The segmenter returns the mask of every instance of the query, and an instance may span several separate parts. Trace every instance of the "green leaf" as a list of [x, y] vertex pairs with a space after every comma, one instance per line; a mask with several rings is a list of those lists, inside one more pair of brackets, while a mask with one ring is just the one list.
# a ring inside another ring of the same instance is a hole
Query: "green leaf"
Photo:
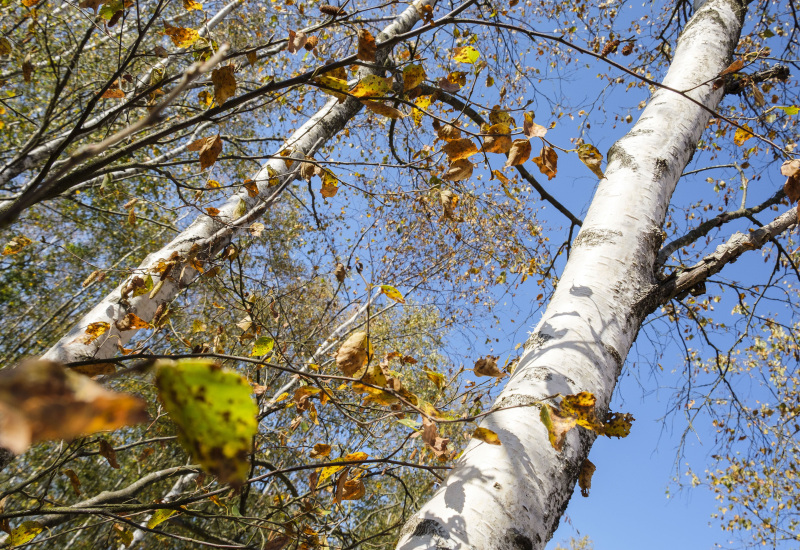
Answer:
[[393, 286], [384, 284], [380, 286], [382, 293], [391, 299], [398, 303], [405, 304], [405, 300], [402, 294], [395, 288]]
[[260, 336], [256, 341], [253, 349], [250, 355], [253, 356], [262, 356], [267, 354], [273, 349], [274, 345], [274, 341], [271, 337], [267, 336]]
[[245, 480], [249, 470], [248, 457], [252, 450], [252, 439], [257, 431], [257, 408], [251, 397], [252, 389], [243, 376], [235, 372], [223, 369], [213, 361], [202, 359], [189, 359], [176, 361], [163, 360], [156, 363], [155, 381], [161, 402], [178, 428], [178, 438], [182, 445], [201, 466], [210, 473], [219, 477], [221, 483], [240, 484]]

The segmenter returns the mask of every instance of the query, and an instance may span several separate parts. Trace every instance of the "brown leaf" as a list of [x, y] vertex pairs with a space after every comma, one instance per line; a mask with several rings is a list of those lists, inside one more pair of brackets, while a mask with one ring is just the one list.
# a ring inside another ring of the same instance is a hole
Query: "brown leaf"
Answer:
[[291, 53], [295, 53], [304, 47], [307, 41], [307, 36], [303, 31], [296, 32], [292, 30], [289, 30], [288, 44], [286, 49]]
[[327, 457], [330, 453], [332, 449], [331, 445], [319, 443], [314, 445], [312, 452], [309, 454], [310, 458], [322, 458]]
[[116, 365], [112, 363], [95, 363], [93, 364], [76, 366], [71, 368], [72, 371], [90, 377], [112, 374], [116, 372]]
[[22, 68], [23, 78], [25, 83], [30, 83], [32, 79], [32, 75], [34, 71], [34, 66], [31, 61], [31, 57], [29, 53], [25, 57], [22, 64]]
[[743, 59], [737, 59], [719, 74], [719, 76], [723, 76], [729, 74], [736, 73], [744, 67], [744, 63]]
[[437, 129], [438, 138], [448, 142], [458, 140], [461, 136], [461, 132], [460, 128], [451, 124], [444, 124]]
[[492, 153], [504, 154], [508, 152], [512, 145], [512, 141], [510, 135], [510, 129], [508, 125], [504, 123], [499, 123], [489, 127], [486, 133], [488, 134], [484, 141], [483, 150]]
[[495, 356], [488, 355], [484, 358], [480, 358], [475, 364], [473, 370], [476, 376], [502, 377], [504, 374], [497, 366], [496, 360], [499, 358]]
[[188, 151], [200, 151], [199, 157], [202, 171], [214, 164], [218, 156], [222, 150], [222, 140], [218, 133], [217, 135], [199, 139], [191, 143], [187, 148]]
[[366, 62], [376, 62], [376, 55], [377, 47], [375, 39], [371, 33], [366, 29], [360, 29], [358, 32], [358, 40], [357, 59]]
[[434, 453], [438, 457], [443, 457], [449, 454], [446, 448], [450, 441], [448, 438], [443, 438], [439, 436], [436, 424], [423, 415], [422, 421], [423, 426], [422, 436], [421, 437], [423, 441]]
[[479, 152], [478, 148], [472, 140], [468, 138], [463, 138], [450, 141], [443, 146], [442, 150], [447, 156], [450, 162], [456, 161], [461, 159], [465, 159]]
[[518, 139], [513, 142], [510, 150], [506, 164], [506, 166], [513, 166], [523, 164], [530, 156], [532, 147], [529, 139]]
[[581, 495], [584, 497], [588, 497], [591, 486], [592, 477], [597, 467], [592, 462], [585, 458], [581, 465], [578, 480], [579, 486], [581, 490]]
[[309, 36], [304, 46], [305, 50], [312, 51], [318, 45], [319, 39], [317, 36]]
[[0, 445], [17, 454], [24, 452], [32, 443], [49, 439], [71, 439], [79, 435], [114, 429], [127, 425], [147, 421], [146, 403], [134, 396], [110, 391], [84, 376], [64, 368], [59, 364], [47, 361], [28, 361], [15, 368], [7, 368], [0, 371]]
[[523, 132], [525, 136], [529, 138], [540, 137], [545, 137], [547, 130], [545, 127], [533, 122], [534, 116], [534, 112], [525, 112], [524, 117]]
[[234, 74], [234, 64], [229, 64], [212, 71], [211, 79], [214, 87], [214, 97], [217, 105], [222, 105], [226, 100], [234, 95], [237, 88], [237, 83]]
[[397, 109], [387, 105], [379, 101], [371, 100], [363, 100], [362, 103], [371, 111], [391, 119], [397, 119], [405, 117], [406, 115]]
[[455, 219], [454, 212], [459, 199], [458, 195], [449, 189], [443, 188], [440, 191], [440, 201], [444, 210], [443, 217], [449, 219]]
[[337, 263], [334, 270], [334, 274], [338, 282], [340, 283], [344, 282], [346, 275], [346, 271], [345, 266], [341, 263]]
[[781, 174], [788, 177], [784, 187], [784, 191], [792, 203], [800, 199], [800, 159], [789, 160], [784, 162], [781, 168]]
[[461, 159], [454, 162], [449, 166], [447, 171], [440, 178], [447, 181], [459, 181], [467, 179], [471, 176], [474, 168], [473, 164], [467, 159]]
[[99, 444], [99, 454], [105, 458], [108, 462], [111, 467], [115, 469], [119, 469], [120, 467], [116, 457], [116, 452], [110, 443], [105, 439], [100, 439]]
[[257, 196], [259, 192], [258, 187], [255, 181], [251, 179], [246, 179], [243, 184], [243, 186], [247, 192], [249, 197], [253, 198]]
[[347, 479], [344, 484], [342, 492], [340, 496], [340, 500], [357, 500], [362, 498], [365, 494], [365, 487], [363, 481], [360, 479]]
[[578, 146], [577, 149], [578, 155], [581, 161], [596, 175], [601, 179], [605, 177], [601, 167], [602, 159], [602, 155], [594, 145], [584, 143]]
[[344, 491], [344, 486], [347, 480], [350, 469], [350, 466], [346, 466], [342, 471], [337, 481], [336, 486], [334, 497], [334, 502], [337, 503], [341, 502]]
[[531, 159], [539, 168], [542, 173], [548, 176], [548, 181], [554, 178], [557, 172], [557, 161], [558, 157], [556, 151], [549, 146], [545, 145], [542, 149], [539, 157]]
[[347, 376], [359, 378], [363, 371], [371, 354], [371, 345], [366, 332], [359, 331], [352, 334], [342, 345], [338, 351], [336, 357], [336, 362], [341, 371]]
[[70, 469], [66, 469], [61, 472], [62, 474], [67, 476], [74, 491], [77, 497], [81, 495], [80, 486], [81, 486], [81, 482], [74, 470]]

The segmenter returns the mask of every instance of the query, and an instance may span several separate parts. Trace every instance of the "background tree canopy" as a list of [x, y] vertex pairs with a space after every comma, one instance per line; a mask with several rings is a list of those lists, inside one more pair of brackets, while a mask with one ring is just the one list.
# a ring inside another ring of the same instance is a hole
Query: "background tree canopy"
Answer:
[[708, 461], [681, 466], [691, 485], [704, 485], [718, 496], [719, 508], [708, 513], [738, 547], [797, 545], [798, 514], [798, 246], [793, 232], [800, 189], [798, 66], [800, 27], [792, 0], [709, 0], [695, 12], [687, 0], [641, 5], [622, 2], [461, 1], [361, 2], [139, 0], [0, 1], [0, 358], [0, 526], [3, 545], [40, 547], [299, 548], [481, 547], [513, 548], [544, 548], [577, 485], [589, 497], [595, 467], [587, 457], [595, 436], [623, 437], [636, 428], [635, 410], [610, 411], [611, 393], [620, 375], [669, 393], [678, 451], [693, 432], [714, 434]]

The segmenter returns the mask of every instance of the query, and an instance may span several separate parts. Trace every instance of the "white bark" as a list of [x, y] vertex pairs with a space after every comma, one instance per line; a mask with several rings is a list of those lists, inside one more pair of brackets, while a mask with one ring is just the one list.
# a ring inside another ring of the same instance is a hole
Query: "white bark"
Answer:
[[[218, 217], [201, 215], [185, 230], [162, 249], [149, 255], [135, 271], [133, 275], [92, 309], [59, 341], [42, 357], [50, 360], [68, 362], [89, 358], [105, 358], [116, 354], [118, 342], [124, 346], [136, 331], [120, 331], [114, 324], [130, 312], [147, 321], [152, 320], [159, 306], [170, 301], [197, 276], [197, 272], [183, 262], [172, 270], [174, 277], [165, 279], [161, 288], [151, 299], [149, 293], [124, 301], [121, 294], [131, 279], [138, 276], [145, 278], [161, 260], [167, 261], [174, 252], [185, 258], [194, 245], [200, 245], [199, 257], [210, 259], [226, 247], [236, 231], [248, 225], [276, 200], [284, 188], [294, 179], [299, 163], [295, 162], [290, 172], [283, 160], [272, 159], [253, 178], [258, 185], [259, 195], [252, 198], [243, 190], [230, 197], [221, 208]], [[363, 106], [359, 101], [351, 98], [340, 104], [333, 98], [289, 138], [281, 149], [293, 149], [293, 157], [300, 159], [310, 155], [328, 140], [334, 137]], [[418, 0], [399, 15], [377, 38], [380, 43], [411, 29], [421, 17], [417, 5], [433, 3], [431, 0]], [[111, 329], [96, 340], [86, 343], [83, 337], [88, 326], [98, 322], [110, 323]], [[236, 219], [235, 213], [243, 200], [248, 214]], [[269, 186], [270, 172], [279, 176], [281, 182], [276, 186]]]
[[[590, 391], [597, 397], [599, 412], [605, 412], [623, 362], [645, 316], [657, 306], [650, 297], [655, 286], [653, 266], [661, 241], [660, 234], [668, 204], [680, 175], [690, 159], [709, 117], [709, 112], [678, 94], [659, 88], [633, 129], [609, 150], [606, 178], [601, 181], [550, 305], [528, 340], [518, 367], [495, 403], [496, 408], [535, 403], [547, 396]], [[472, 440], [444, 484], [431, 499], [404, 527], [398, 547], [402, 550], [440, 549], [542, 549], [553, 533], [573, 491], [581, 462], [587, 455], [594, 438], [580, 427], [570, 431], [563, 452], [553, 450], [536, 406], [505, 409], [488, 415], [480, 425], [498, 433], [502, 447]], [[691, 19], [680, 38], [664, 84], [676, 90], [691, 90], [688, 95], [714, 110], [722, 97], [722, 90], [712, 90], [710, 83], [729, 63], [740, 33], [745, 7], [739, 0], [710, 0]]]

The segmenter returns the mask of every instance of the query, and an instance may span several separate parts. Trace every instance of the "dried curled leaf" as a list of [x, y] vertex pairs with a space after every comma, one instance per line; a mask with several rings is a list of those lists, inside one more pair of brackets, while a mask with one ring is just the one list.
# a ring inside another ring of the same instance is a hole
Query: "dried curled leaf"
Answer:
[[510, 135], [510, 127], [504, 123], [499, 123], [491, 126], [486, 133], [488, 134], [484, 141], [483, 150], [492, 153], [504, 154], [508, 152], [513, 144]]
[[496, 362], [498, 358], [497, 356], [487, 355], [486, 357], [478, 359], [475, 364], [473, 370], [476, 376], [485, 376], [496, 377], [496, 378], [504, 376], [504, 374], [497, 366]]
[[23, 452], [33, 443], [50, 439], [70, 439], [81, 435], [116, 429], [123, 426], [147, 421], [146, 403], [136, 397], [108, 390], [87, 377], [64, 368], [59, 364], [47, 361], [28, 361], [14, 368], [0, 370], [0, 445], [18, 454]]
[[217, 135], [199, 139], [191, 143], [187, 148], [188, 151], [199, 151], [199, 158], [202, 171], [215, 164], [217, 158], [222, 151], [223, 141], [219, 134]]
[[450, 441], [449, 439], [440, 437], [438, 431], [436, 423], [423, 416], [422, 419], [423, 424], [422, 439], [425, 444], [431, 449], [436, 456], [442, 458], [448, 456], [447, 446]]
[[443, 209], [443, 217], [447, 219], [455, 219], [455, 215], [454, 213], [459, 199], [458, 195], [451, 190], [443, 187], [440, 191], [440, 199]]
[[797, 202], [800, 198], [800, 159], [795, 159], [793, 160], [785, 161], [781, 168], [781, 174], [787, 177], [787, 180], [784, 185], [784, 191], [791, 202]]
[[7, 243], [5, 245], [2, 251], [2, 256], [13, 255], [19, 253], [22, 249], [29, 245], [33, 242], [32, 240], [23, 235], [18, 235], [13, 238]]
[[556, 176], [557, 170], [557, 164], [558, 156], [555, 150], [549, 146], [544, 145], [539, 156], [531, 159], [539, 168], [541, 172], [547, 176], [549, 181]]
[[332, 449], [331, 445], [327, 444], [319, 443], [314, 445], [312, 452], [309, 454], [310, 458], [323, 458], [327, 457], [330, 453]]
[[588, 497], [591, 486], [592, 477], [597, 467], [592, 462], [585, 458], [581, 465], [578, 479], [578, 483], [581, 490], [581, 495], [584, 497]]
[[300, 31], [289, 30], [289, 35], [287, 43], [287, 50], [291, 53], [295, 53], [300, 50], [304, 48], [308, 38], [304, 32]]
[[534, 117], [534, 112], [526, 112], [524, 115], [523, 132], [525, 136], [529, 138], [540, 137], [545, 137], [547, 130], [545, 127], [538, 124], [533, 121]]
[[461, 159], [452, 163], [441, 177], [444, 181], [461, 181], [469, 178], [473, 174], [474, 165], [467, 159]]
[[364, 373], [364, 368], [372, 354], [372, 347], [366, 332], [359, 331], [352, 334], [342, 345], [338, 351], [336, 357], [336, 362], [341, 371], [347, 376], [358, 378]]

